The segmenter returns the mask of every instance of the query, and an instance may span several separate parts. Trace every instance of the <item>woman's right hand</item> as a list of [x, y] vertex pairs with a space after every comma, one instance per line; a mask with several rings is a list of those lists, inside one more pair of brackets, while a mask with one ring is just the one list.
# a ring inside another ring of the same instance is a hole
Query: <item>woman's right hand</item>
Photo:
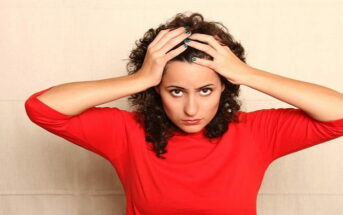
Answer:
[[150, 81], [149, 82], [154, 86], [158, 85], [161, 81], [164, 68], [168, 61], [181, 53], [188, 48], [183, 45], [181, 45], [177, 48], [171, 51], [171, 49], [191, 35], [186, 33], [188, 31], [184, 27], [180, 27], [173, 30], [167, 29], [160, 31], [154, 40], [149, 44], [144, 60], [143, 65], [137, 73], [140, 77]]

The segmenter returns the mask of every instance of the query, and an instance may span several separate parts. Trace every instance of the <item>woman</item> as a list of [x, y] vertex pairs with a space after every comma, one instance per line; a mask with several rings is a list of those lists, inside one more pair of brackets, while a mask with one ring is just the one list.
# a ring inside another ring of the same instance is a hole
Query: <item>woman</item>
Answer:
[[[280, 157], [333, 139], [343, 135], [343, 95], [333, 90], [313, 84], [287, 78], [254, 68], [245, 63], [244, 50], [240, 43], [236, 42], [224, 26], [217, 22], [206, 22], [201, 14], [197, 13], [188, 16], [179, 13], [170, 21], [156, 29], [151, 29], [136, 43], [137, 47], [131, 53], [127, 76], [94, 81], [67, 83], [45, 89], [30, 96], [25, 103], [27, 114], [34, 123], [53, 133], [102, 156], [112, 163], [116, 170], [125, 190], [127, 207], [126, 214], [162, 214], [166, 215], [175, 214], [195, 215], [200, 214], [241, 214], [248, 215], [256, 214], [256, 199], [265, 171], [271, 162]], [[240, 111], [240, 103], [237, 99], [240, 85], [244, 85], [253, 88], [297, 107], [293, 108], [264, 109], [251, 112]], [[94, 107], [129, 95], [129, 100], [135, 109], [131, 112], [113, 107]]]

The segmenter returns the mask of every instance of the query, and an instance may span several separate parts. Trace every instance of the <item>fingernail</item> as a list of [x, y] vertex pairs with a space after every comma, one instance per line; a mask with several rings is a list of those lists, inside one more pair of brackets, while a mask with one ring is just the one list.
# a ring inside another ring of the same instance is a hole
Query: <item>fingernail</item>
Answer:
[[189, 29], [191, 27], [189, 26], [182, 26], [186, 29]]
[[189, 43], [191, 41], [189, 39], [185, 39], [184, 42], [185, 43]]
[[184, 48], [187, 48], [188, 46], [189, 45], [183, 44]]
[[191, 58], [192, 61], [196, 61], [196, 58], [194, 57]]

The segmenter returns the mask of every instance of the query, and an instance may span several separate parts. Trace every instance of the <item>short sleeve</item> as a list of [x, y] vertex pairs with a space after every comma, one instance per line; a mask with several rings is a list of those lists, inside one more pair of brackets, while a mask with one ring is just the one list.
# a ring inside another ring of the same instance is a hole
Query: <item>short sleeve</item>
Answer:
[[251, 112], [248, 112], [248, 120], [254, 140], [262, 150], [272, 161], [280, 157], [330, 140], [343, 136], [343, 118], [330, 121], [318, 121], [312, 118], [302, 110], [297, 108], [273, 108], [271, 109], [263, 109]]
[[72, 116], [61, 113], [50, 107], [38, 99], [37, 96], [50, 89], [52, 87], [33, 94], [25, 101], [25, 109], [27, 114], [31, 121], [46, 130], [69, 141], [95, 153], [109, 160], [117, 158], [126, 152], [126, 124], [127, 120], [126, 118], [130, 116], [130, 112], [113, 107], [92, 107], [77, 115]]

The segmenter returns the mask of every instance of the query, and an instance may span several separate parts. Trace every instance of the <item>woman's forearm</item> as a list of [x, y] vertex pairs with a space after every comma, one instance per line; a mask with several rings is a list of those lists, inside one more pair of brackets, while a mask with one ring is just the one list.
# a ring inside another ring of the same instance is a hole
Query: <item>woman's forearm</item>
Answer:
[[246, 70], [245, 80], [242, 81], [242, 84], [267, 94], [275, 98], [292, 105], [304, 111], [313, 118], [320, 121], [329, 121], [343, 118], [343, 94], [332, 89], [315, 84], [301, 81], [281, 76], [251, 67]]
[[66, 115], [76, 115], [91, 107], [102, 104], [143, 91], [152, 86], [148, 80], [141, 78], [135, 74], [124, 76], [100, 80], [76, 82], [66, 83], [52, 87], [51, 89], [36, 97], [50, 107]]

